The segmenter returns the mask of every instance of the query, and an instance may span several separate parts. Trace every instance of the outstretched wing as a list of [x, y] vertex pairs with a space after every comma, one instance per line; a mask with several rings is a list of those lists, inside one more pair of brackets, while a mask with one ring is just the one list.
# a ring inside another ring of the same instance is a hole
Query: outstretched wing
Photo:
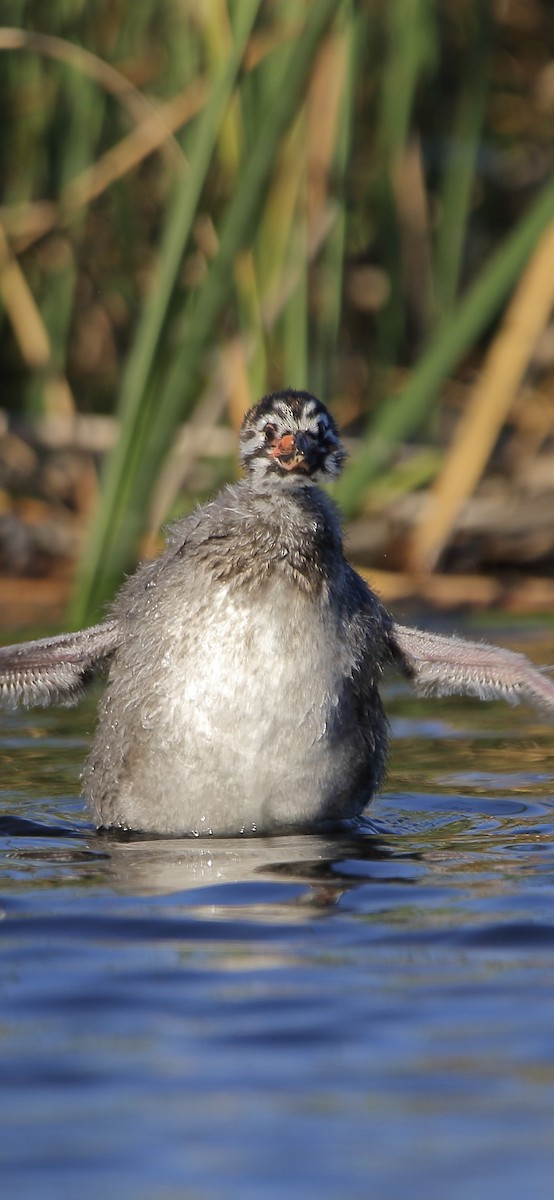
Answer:
[[86, 685], [111, 657], [121, 642], [120, 626], [117, 621], [111, 620], [81, 631], [0, 648], [0, 704], [8, 708], [15, 708], [20, 705], [26, 706], [55, 704], [70, 705], [79, 699]]
[[447, 637], [429, 633], [393, 622], [391, 633], [392, 651], [396, 660], [415, 685], [420, 694], [446, 696], [459, 693], [474, 696], [482, 700], [502, 699], [514, 704], [523, 700], [554, 715], [554, 683], [539, 669], [535, 668], [523, 655], [483, 643], [475, 643], [455, 637]]

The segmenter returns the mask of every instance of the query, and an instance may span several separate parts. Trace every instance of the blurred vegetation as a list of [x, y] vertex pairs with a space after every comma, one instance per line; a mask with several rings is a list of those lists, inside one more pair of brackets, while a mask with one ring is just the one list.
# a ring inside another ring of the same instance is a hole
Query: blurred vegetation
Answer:
[[[425, 573], [450, 554], [457, 569], [517, 562], [535, 563], [551, 578], [554, 559], [554, 340], [549, 327], [554, 301], [554, 9], [548, 0], [242, 0], [49, 0], [5, 0], [0, 5], [0, 172], [0, 347], [4, 381], [0, 427], [0, 570], [47, 574], [52, 558], [78, 565], [70, 614], [76, 625], [99, 614], [138, 555], [153, 552], [161, 525], [235, 473], [234, 435], [243, 411], [266, 391], [283, 386], [308, 387], [330, 405], [352, 439], [350, 465], [336, 492], [346, 515], [387, 513], [387, 533], [376, 540], [366, 520], [355, 527], [360, 559]], [[460, 518], [492, 463], [498, 507], [460, 543]], [[497, 531], [511, 498], [534, 520]]]

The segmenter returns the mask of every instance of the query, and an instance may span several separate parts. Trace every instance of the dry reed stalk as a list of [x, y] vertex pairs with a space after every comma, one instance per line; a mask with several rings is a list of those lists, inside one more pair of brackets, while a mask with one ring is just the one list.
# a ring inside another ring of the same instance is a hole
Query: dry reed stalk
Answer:
[[417, 135], [412, 135], [395, 162], [392, 173], [392, 181], [401, 242], [402, 274], [403, 287], [418, 341], [423, 341], [430, 312], [433, 308], [432, 285], [433, 278], [429, 210], [429, 199], [426, 186], [420, 139]]
[[323, 42], [316, 58], [307, 97], [308, 128], [307, 133], [307, 181], [308, 189], [307, 202], [309, 223], [317, 220], [328, 199], [329, 193], [329, 181], [336, 148], [338, 127], [348, 59], [347, 38], [345, 32], [331, 31]]
[[[29, 50], [64, 63], [80, 71], [117, 99], [126, 110], [135, 124], [150, 118], [163, 125], [163, 118], [157, 109], [125, 75], [93, 53], [65, 39], [34, 31], [28, 31], [14, 27], [0, 27], [0, 50]], [[174, 163], [185, 158], [179, 144], [168, 129], [164, 126], [163, 139], [164, 151], [170, 162]]]
[[[233, 267], [237, 296], [239, 326], [254, 329], [252, 340], [255, 344], [253, 354], [247, 357], [245, 338], [240, 336], [231, 340], [222, 351], [215, 386], [216, 390], [225, 394], [229, 417], [233, 428], [238, 429], [244, 413], [254, 401], [253, 391], [258, 380], [265, 384], [266, 370], [265, 349], [259, 309], [258, 285], [252, 249], [246, 249], [237, 255]], [[217, 140], [218, 163], [229, 192], [233, 192], [236, 188], [244, 153], [244, 125], [240, 89], [231, 96], [222, 120]], [[202, 26], [209, 75], [218, 74], [233, 51], [233, 34], [227, 0], [215, 0], [203, 9]]]
[[[262, 316], [265, 329], [270, 331], [281, 314], [287, 302], [296, 289], [301, 268], [292, 267], [282, 272], [278, 288], [274, 291], [270, 291], [262, 303]], [[307, 249], [307, 263], [313, 262], [330, 233], [338, 217], [338, 206], [334, 201], [329, 201], [325, 209], [319, 212], [316, 219], [312, 221], [308, 230]]]
[[54, 366], [49, 335], [40, 312], [17, 260], [12, 254], [4, 229], [0, 223], [0, 292], [7, 316], [25, 364], [31, 371], [44, 372], [46, 376], [43, 397], [45, 415], [72, 417], [75, 411], [75, 404], [67, 379]]
[[263, 298], [262, 305], [271, 304], [270, 297], [281, 289], [283, 270], [286, 271], [287, 249], [299, 196], [301, 180], [301, 170], [299, 166], [303, 161], [305, 142], [305, 106], [304, 103], [281, 143], [269, 193], [261, 220], [258, 240], [259, 286]]
[[410, 568], [417, 572], [432, 571], [454, 526], [461, 508], [479, 481], [520, 386], [538, 340], [554, 306], [554, 222], [541, 238], [516, 290], [499, 331], [490, 349], [480, 378], [459, 424], [442, 470], [430, 492], [422, 521], [413, 534], [409, 555]]

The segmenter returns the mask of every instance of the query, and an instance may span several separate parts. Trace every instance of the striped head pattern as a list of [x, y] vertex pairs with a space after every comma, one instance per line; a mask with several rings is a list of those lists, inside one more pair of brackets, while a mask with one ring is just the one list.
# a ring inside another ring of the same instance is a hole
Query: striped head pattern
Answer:
[[279, 478], [288, 484], [303, 484], [311, 482], [329, 482], [339, 475], [346, 456], [335, 421], [322, 403], [308, 392], [286, 389], [266, 396], [245, 415], [240, 434], [240, 450], [243, 467], [254, 484], [268, 483]]

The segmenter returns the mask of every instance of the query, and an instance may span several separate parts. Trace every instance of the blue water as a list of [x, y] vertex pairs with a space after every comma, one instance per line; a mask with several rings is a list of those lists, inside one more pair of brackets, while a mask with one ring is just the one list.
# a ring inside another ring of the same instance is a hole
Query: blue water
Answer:
[[6, 716], [1, 722], [0, 836], [0, 1175], [3, 1197], [67, 1200], [220, 1200], [302, 1196], [303, 1200], [414, 1197], [483, 1200], [551, 1200], [554, 1190], [554, 735], [530, 710], [455, 701], [422, 703], [395, 685], [387, 696], [394, 734], [388, 783], [358, 834], [238, 840], [118, 840], [95, 834], [78, 797], [78, 774], [95, 717], [92, 701], [78, 710]]

